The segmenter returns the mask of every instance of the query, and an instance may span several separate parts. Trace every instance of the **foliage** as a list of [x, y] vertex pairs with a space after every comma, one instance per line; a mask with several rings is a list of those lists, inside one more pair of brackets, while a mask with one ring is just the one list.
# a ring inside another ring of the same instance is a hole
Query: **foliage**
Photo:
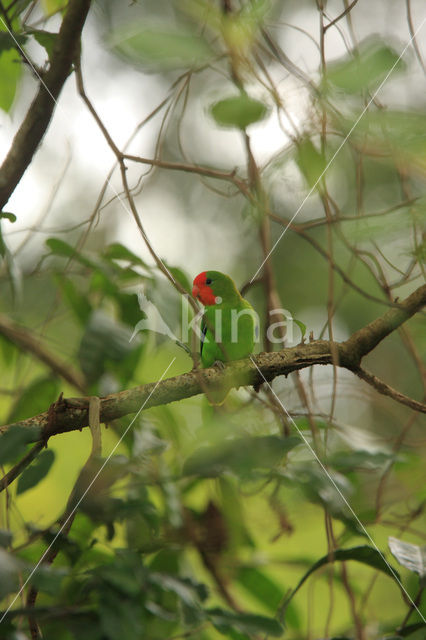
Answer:
[[[96, 133], [104, 112], [96, 107], [110, 81], [115, 94], [127, 88], [130, 103], [138, 86], [135, 130], [126, 148], [106, 115], [102, 133], [117, 164], [99, 195], [91, 189], [99, 170], [75, 151], [76, 175], [60, 177], [68, 196], [56, 203], [56, 186], [43, 220], [31, 202], [36, 183], [47, 194], [49, 171], [66, 153], [55, 140], [32, 184], [24, 179], [17, 189], [30, 203], [30, 234], [19, 244], [13, 232], [24, 233], [20, 200], [12, 198], [0, 216], [0, 391], [1, 425], [15, 425], [0, 432], [0, 463], [6, 479], [16, 472], [0, 499], [0, 638], [117, 640], [183, 638], [248, 640], [262, 637], [354, 639], [425, 638], [424, 443], [419, 413], [378, 392], [337, 366], [294, 373], [259, 389], [232, 391], [223, 407], [212, 407], [203, 396], [151, 408], [101, 426], [102, 456], [96, 448], [96, 429], [57, 434], [35, 452], [34, 443], [42, 437], [36, 416], [48, 410], [53, 424], [63, 396], [102, 396], [190, 371], [193, 334], [182, 334], [182, 303], [197, 272], [213, 266], [232, 273], [261, 316], [261, 350], [272, 350], [310, 339], [342, 340], [416, 289], [424, 275], [425, 100], [408, 83], [425, 62], [405, 53], [405, 43], [371, 28], [357, 3], [328, 3], [289, 2], [196, 0], [130, 3], [121, 17], [114, 2], [105, 0], [91, 7], [98, 38], [88, 31], [83, 34], [80, 93], [97, 116], [90, 125]], [[64, 17], [64, 1], [11, 2], [0, 14], [0, 110], [16, 121], [32, 107], [27, 86], [52, 65], [61, 40], [56, 28]], [[368, 368], [406, 396], [422, 398], [422, 319], [419, 313], [369, 354]], [[308, 71], [295, 65], [317, 36], [306, 32], [306, 15], [322, 33]], [[92, 57], [108, 55], [97, 97], [91, 105]], [[285, 341], [276, 346], [268, 330], [278, 306], [287, 320]], [[340, 32], [343, 44], [328, 61], [324, 40]], [[171, 331], [161, 331], [150, 314], [154, 308]], [[161, 89], [166, 96], [146, 115], [145, 110]], [[141, 287], [152, 308], [141, 307], [138, 297]], [[352, 20], [360, 19], [361, 38], [355, 35]], [[103, 178], [109, 170], [99, 157]], [[400, 101], [401, 85], [410, 97]], [[296, 32], [297, 52], [290, 46]]]

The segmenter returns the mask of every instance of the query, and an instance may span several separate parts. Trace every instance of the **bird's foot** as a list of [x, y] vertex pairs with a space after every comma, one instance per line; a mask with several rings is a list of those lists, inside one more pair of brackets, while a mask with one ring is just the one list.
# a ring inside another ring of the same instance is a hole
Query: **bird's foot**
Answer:
[[212, 366], [220, 370], [224, 370], [225, 368], [225, 364], [224, 362], [220, 360], [216, 360], [213, 364]]

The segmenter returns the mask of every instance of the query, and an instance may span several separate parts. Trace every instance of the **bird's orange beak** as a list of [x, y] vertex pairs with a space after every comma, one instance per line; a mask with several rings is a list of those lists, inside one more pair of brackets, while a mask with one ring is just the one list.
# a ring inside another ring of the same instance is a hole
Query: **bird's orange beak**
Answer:
[[194, 285], [192, 291], [192, 293], [193, 297], [198, 299], [200, 292], [199, 287], [196, 285]]

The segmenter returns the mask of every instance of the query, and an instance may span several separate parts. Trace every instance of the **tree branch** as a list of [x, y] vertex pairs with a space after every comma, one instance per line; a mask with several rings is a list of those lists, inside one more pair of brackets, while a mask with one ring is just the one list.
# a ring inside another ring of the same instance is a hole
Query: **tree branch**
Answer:
[[[277, 223], [289, 228], [313, 246], [325, 259], [329, 264], [339, 275], [343, 281], [365, 298], [377, 303], [389, 306], [391, 305], [388, 300], [376, 297], [359, 287], [355, 282], [351, 280], [344, 269], [339, 266], [317, 240], [311, 236], [305, 230], [305, 225], [297, 225], [271, 212], [268, 213], [269, 217]], [[327, 220], [324, 224], [328, 224]]]
[[70, 0], [54, 47], [49, 69], [40, 80], [39, 89], [13, 141], [9, 152], [0, 169], [0, 211], [4, 207], [31, 161], [49, 125], [59, 95], [72, 67], [72, 63], [79, 43], [82, 30], [91, 4], [91, 0]]
[[[426, 304], [426, 284], [416, 290], [396, 307], [391, 309], [382, 316], [356, 332], [345, 342], [332, 342], [320, 340], [270, 353], [262, 353], [254, 357], [254, 363], [249, 359], [228, 363], [222, 371], [214, 367], [208, 369], [194, 371], [163, 380], [159, 383], [151, 383], [108, 395], [101, 399], [100, 416], [101, 422], [107, 422], [139, 411], [143, 403], [146, 409], [197, 395], [203, 392], [203, 387], [236, 388], [245, 385], [256, 385], [282, 375], [318, 364], [333, 364], [336, 354], [339, 366], [344, 367], [359, 375], [361, 359], [374, 349], [378, 343], [419, 310]], [[20, 426], [33, 430], [33, 441], [43, 440], [60, 433], [81, 429], [88, 425], [89, 397], [63, 399], [55, 403], [54, 412], [49, 411], [16, 423], [0, 427], [0, 434], [6, 432], [11, 426]], [[398, 401], [407, 404], [406, 397], [386, 385], [386, 390], [375, 384], [376, 389]], [[426, 414], [426, 406], [413, 400], [409, 406]]]
[[38, 340], [33, 335], [29, 330], [14, 323], [4, 315], [0, 313], [0, 335], [4, 335], [9, 340], [20, 348], [26, 351], [45, 364], [55, 373], [83, 393], [87, 392], [84, 378], [80, 372], [67, 363], [60, 360], [57, 356], [52, 353]]
[[[389, 309], [385, 314], [369, 324], [365, 327], [355, 332], [345, 343], [344, 352], [345, 352], [344, 361], [347, 368], [357, 368], [362, 358], [371, 351], [387, 336], [423, 307], [426, 303], [426, 284], [415, 290], [412, 294], [396, 307]], [[354, 367], [350, 366], [352, 361]]]
[[352, 371], [356, 374], [356, 375], [378, 391], [381, 395], [386, 395], [403, 404], [415, 410], [416, 411], [425, 412], [425, 405], [403, 394], [390, 386], [376, 376], [372, 374], [361, 367]]
[[337, 23], [339, 21], [353, 9], [356, 4], [357, 4], [358, 0], [353, 0], [345, 9], [345, 10], [332, 20], [326, 25], [324, 27], [324, 33], [331, 27]]
[[147, 158], [123, 153], [122, 157], [126, 160], [170, 170], [181, 171], [199, 175], [211, 178], [230, 182], [235, 185], [244, 196], [251, 200], [248, 188], [244, 180], [238, 177], [235, 170], [229, 172], [225, 172], [205, 166], [162, 160], [154, 158]]
[[38, 441], [19, 462], [12, 467], [0, 480], [0, 492], [7, 488], [31, 463], [35, 459], [39, 453], [44, 447], [44, 443], [42, 441]]

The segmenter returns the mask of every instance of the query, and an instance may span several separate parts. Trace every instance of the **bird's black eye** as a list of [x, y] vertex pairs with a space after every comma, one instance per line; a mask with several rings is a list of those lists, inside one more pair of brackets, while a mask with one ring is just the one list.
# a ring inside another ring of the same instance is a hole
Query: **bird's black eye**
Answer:
[[206, 285], [210, 285], [212, 283], [212, 279], [211, 278], [207, 278], [205, 282]]

